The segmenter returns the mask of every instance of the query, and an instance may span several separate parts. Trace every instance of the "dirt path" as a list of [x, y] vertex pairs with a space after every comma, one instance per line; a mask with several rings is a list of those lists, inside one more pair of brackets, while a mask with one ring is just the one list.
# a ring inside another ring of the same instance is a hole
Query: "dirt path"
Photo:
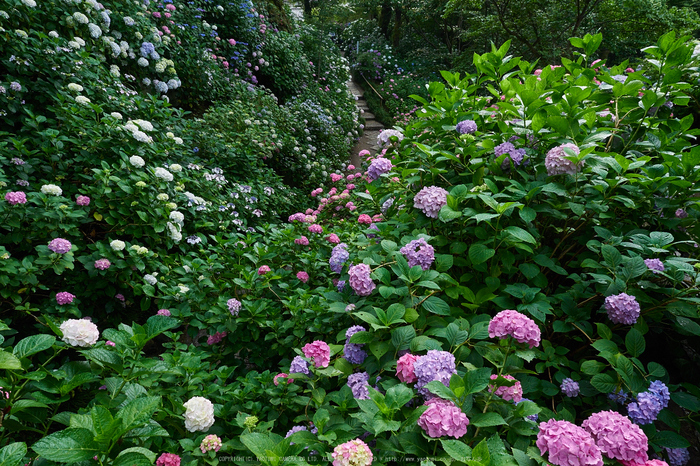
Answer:
[[352, 80], [348, 82], [348, 88], [357, 99], [356, 104], [361, 117], [364, 117], [365, 121], [363, 134], [353, 148], [351, 152], [350, 161], [355, 166], [360, 167], [362, 162], [358, 155], [361, 150], [369, 150], [373, 155], [378, 151], [377, 137], [384, 128], [383, 125], [374, 119], [374, 115], [370, 113], [363, 95], [364, 93], [360, 86]]

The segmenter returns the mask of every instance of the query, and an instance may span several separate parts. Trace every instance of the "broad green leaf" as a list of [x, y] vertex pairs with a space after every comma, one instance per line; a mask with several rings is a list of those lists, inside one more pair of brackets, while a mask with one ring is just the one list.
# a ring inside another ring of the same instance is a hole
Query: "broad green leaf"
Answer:
[[91, 459], [99, 453], [100, 449], [99, 445], [94, 442], [92, 432], [83, 428], [70, 428], [53, 433], [41, 439], [32, 446], [32, 449], [40, 456], [48, 460], [63, 463], [75, 463]]
[[594, 388], [600, 392], [605, 394], [617, 391], [617, 381], [607, 374], [602, 373], [594, 375], [591, 380], [591, 384]]
[[625, 340], [625, 345], [627, 350], [631, 356], [636, 357], [640, 355], [645, 351], [646, 345], [644, 337], [639, 331], [633, 328], [627, 333]]
[[478, 243], [473, 245], [469, 248], [469, 252], [468, 254], [471, 261], [475, 266], [482, 263], [494, 256], [496, 251], [487, 247], [487, 246], [483, 244]]
[[150, 460], [147, 456], [140, 452], [134, 451], [130, 451], [125, 453], [123, 451], [114, 461], [112, 466], [149, 466], [153, 465], [153, 461]]
[[22, 462], [27, 452], [27, 445], [23, 442], [16, 442], [7, 445], [0, 450], [0, 466], [19, 466]]
[[16, 344], [13, 350], [13, 354], [18, 358], [28, 357], [32, 355], [50, 348], [57, 339], [51, 335], [41, 334], [39, 335], [34, 335], [23, 339]]
[[391, 339], [392, 343], [397, 350], [404, 350], [409, 348], [411, 342], [416, 336], [415, 330], [412, 326], [408, 325], [408, 326], [399, 327], [392, 330], [391, 335]]
[[470, 420], [470, 425], [477, 427], [488, 427], [507, 424], [503, 418], [500, 414], [493, 412], [488, 412], [486, 413], [478, 413], [473, 416]]
[[132, 429], [146, 424], [161, 403], [161, 396], [146, 396], [144, 397], [136, 398], [130, 401], [122, 408], [117, 412], [116, 419], [120, 419], [123, 425], [120, 434], [123, 434]]
[[180, 322], [176, 319], [172, 317], [162, 316], [155, 315], [151, 317], [147, 320], [146, 327], [146, 333], [149, 340], [160, 334], [164, 332], [172, 329], [179, 326]]
[[448, 304], [443, 300], [435, 296], [431, 296], [422, 302], [422, 307], [429, 312], [440, 315], [450, 315], [450, 308]]
[[440, 442], [443, 448], [448, 455], [455, 460], [461, 462], [465, 462], [472, 457], [472, 449], [467, 445], [463, 442], [459, 440], [445, 439], [440, 439]]
[[21, 369], [21, 363], [19, 359], [12, 354], [5, 351], [0, 350], [0, 369], [18, 370]]
[[375, 336], [373, 333], [365, 331], [361, 331], [352, 335], [350, 339], [350, 343], [357, 344], [363, 344], [368, 343], [374, 340]]
[[674, 432], [670, 431], [658, 431], [651, 440], [654, 443], [660, 446], [673, 449], [682, 448], [687, 448], [691, 445], [685, 438], [678, 434]]

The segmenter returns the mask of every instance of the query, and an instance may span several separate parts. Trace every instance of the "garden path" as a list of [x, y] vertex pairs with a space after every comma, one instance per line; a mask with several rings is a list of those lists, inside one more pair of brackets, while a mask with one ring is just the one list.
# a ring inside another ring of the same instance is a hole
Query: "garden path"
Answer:
[[377, 137], [384, 128], [384, 125], [375, 120], [374, 115], [370, 113], [366, 102], [364, 98], [364, 92], [360, 86], [351, 79], [348, 83], [348, 88], [356, 98], [356, 104], [361, 116], [365, 119], [363, 134], [353, 148], [351, 152], [350, 162], [358, 167], [361, 166], [361, 160], [358, 154], [363, 150], [369, 150], [373, 155], [379, 148], [377, 142]]

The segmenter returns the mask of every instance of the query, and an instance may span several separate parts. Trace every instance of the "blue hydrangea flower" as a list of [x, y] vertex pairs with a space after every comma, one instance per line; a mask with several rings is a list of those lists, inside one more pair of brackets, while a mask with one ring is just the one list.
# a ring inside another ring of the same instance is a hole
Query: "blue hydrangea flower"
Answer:
[[344, 353], [343, 357], [351, 364], [362, 364], [367, 356], [367, 354], [362, 348], [362, 344], [355, 344], [347, 342], [344, 346]]
[[566, 378], [562, 381], [561, 388], [562, 392], [568, 397], [572, 398], [579, 395], [579, 383], [570, 378]]
[[617, 392], [612, 392], [608, 394], [608, 398], [613, 401], [619, 404], [623, 404], [627, 401], [628, 395], [628, 394], [621, 389]]
[[333, 248], [329, 262], [330, 267], [332, 271], [336, 273], [340, 273], [342, 269], [343, 264], [349, 259], [349, 252], [346, 250], [348, 246], [344, 243], [340, 243]]
[[435, 396], [425, 387], [429, 382], [437, 380], [448, 386], [451, 375], [456, 373], [455, 358], [452, 354], [446, 351], [433, 350], [429, 350], [426, 355], [418, 358], [414, 364], [414, 373], [418, 379], [416, 386], [417, 391], [427, 400]]
[[631, 403], [627, 406], [628, 410], [628, 414], [632, 421], [640, 425], [650, 424], [655, 420], [662, 409], [661, 402], [657, 396], [649, 392], [642, 392], [637, 397], [637, 401]]
[[662, 409], [667, 407], [669, 403], [670, 399], [670, 394], [668, 389], [664, 383], [660, 381], [655, 381], [650, 384], [648, 391], [657, 397], [661, 405]]
[[669, 461], [669, 466], [684, 466], [689, 463], [690, 458], [690, 454], [687, 448], [676, 448], [678, 449], [665, 448], [668, 455]]
[[301, 356], [296, 356], [293, 360], [290, 366], [290, 374], [301, 373], [306, 375], [310, 374], [308, 366], [308, 362], [304, 360]]
[[369, 378], [369, 374], [366, 372], [361, 372], [359, 373], [351, 374], [348, 378], [347, 384], [350, 388], [355, 399], [369, 399], [369, 384], [368, 382]]

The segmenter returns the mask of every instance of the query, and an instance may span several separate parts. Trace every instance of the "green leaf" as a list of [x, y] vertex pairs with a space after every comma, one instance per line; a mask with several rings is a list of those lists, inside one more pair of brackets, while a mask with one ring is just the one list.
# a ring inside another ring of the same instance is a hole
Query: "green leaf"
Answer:
[[374, 340], [375, 336], [370, 332], [365, 331], [361, 331], [352, 335], [351, 340], [350, 338], [350, 343], [357, 344], [362, 344], [369, 343]]
[[21, 363], [19, 359], [13, 355], [7, 352], [0, 350], [0, 369], [18, 370], [22, 368]]
[[448, 304], [443, 300], [435, 296], [431, 296], [422, 303], [422, 307], [429, 312], [440, 315], [444, 315], [446, 316], [450, 315], [450, 308]]
[[116, 419], [120, 419], [123, 423], [121, 431], [119, 435], [122, 435], [132, 429], [146, 424], [161, 403], [161, 396], [146, 396], [133, 399], [117, 412]]
[[483, 244], [478, 243], [473, 245], [469, 248], [469, 252], [468, 254], [471, 261], [475, 266], [482, 263], [494, 256], [496, 251], [487, 247], [487, 246]]
[[455, 395], [450, 388], [446, 387], [442, 382], [438, 381], [432, 381], [426, 384], [426, 388], [432, 393], [444, 399], [451, 400], [457, 399]]
[[461, 462], [465, 462], [472, 457], [472, 449], [467, 445], [463, 442], [459, 440], [440, 439], [440, 442], [443, 448], [448, 455], [455, 460]]
[[252, 433], [250, 434], [242, 435], [240, 438], [241, 442], [257, 457], [258, 461], [262, 461], [266, 465], [271, 463], [265, 459], [270, 456], [267, 452], [271, 452], [273, 451], [278, 441], [272, 440], [276, 437], [282, 438], [273, 434], [268, 435], [260, 433]]
[[[491, 461], [490, 455], [486, 441], [486, 439], [484, 439], [473, 449], [472, 454], [472, 460], [476, 461], [483, 465], [489, 465]], [[469, 460], [467, 464], [472, 464]]]
[[674, 432], [670, 431], [657, 431], [653, 438], [652, 442], [660, 446], [674, 449], [679, 448], [688, 448], [690, 444], [685, 438], [678, 434]]
[[395, 328], [391, 333], [391, 340], [394, 347], [398, 350], [404, 350], [409, 348], [412, 340], [416, 337], [416, 333], [414, 327], [410, 326], [406, 326]]
[[145, 327], [148, 340], [149, 340], [164, 332], [172, 329], [179, 326], [180, 322], [176, 319], [172, 317], [162, 316], [155, 315], [151, 317], [147, 320], [146, 327]]
[[57, 339], [51, 335], [41, 334], [39, 335], [34, 335], [23, 339], [16, 344], [13, 350], [13, 354], [18, 358], [22, 358], [27, 357], [50, 348]]
[[408, 403], [413, 397], [413, 390], [406, 386], [407, 385], [399, 384], [388, 389], [385, 397], [386, 403], [390, 409], [396, 410], [400, 409]]
[[507, 424], [503, 418], [500, 414], [493, 412], [488, 412], [486, 413], [478, 413], [473, 416], [470, 420], [470, 425], [477, 427], [488, 427]]
[[99, 453], [101, 449], [93, 440], [93, 433], [89, 430], [82, 428], [70, 428], [53, 433], [41, 439], [32, 446], [32, 449], [40, 456], [48, 460], [63, 463], [75, 463], [91, 459]]
[[120, 452], [118, 456], [119, 457], [128, 453], [135, 452], [147, 457], [151, 462], [152, 465], [156, 460], [156, 453], [152, 452], [152, 451], [142, 447], [130, 447]]
[[700, 325], [696, 322], [690, 319], [680, 316], [676, 317], [677, 326], [682, 329], [692, 334], [700, 336]]
[[684, 392], [675, 392], [671, 394], [671, 399], [682, 408], [689, 410], [693, 412], [700, 412], [700, 400], [696, 397], [688, 393]]
[[321, 408], [317, 410], [313, 418], [314, 427], [315, 425], [318, 429], [319, 433], [323, 433], [325, 426], [330, 419], [330, 415], [326, 409]]
[[398, 247], [397, 243], [394, 242], [389, 240], [381, 240], [381, 245], [385, 252], [390, 253], [396, 250]]
[[465, 395], [467, 395], [479, 392], [486, 388], [490, 380], [491, 370], [487, 368], [480, 368], [476, 369], [470, 370], [464, 376]]
[[617, 382], [610, 375], [606, 374], [595, 374], [591, 380], [591, 384], [594, 388], [600, 392], [605, 394], [617, 391]]
[[627, 333], [625, 340], [625, 345], [627, 350], [631, 356], [636, 357], [642, 354], [645, 350], [646, 345], [644, 337], [639, 331], [633, 328]]
[[23, 442], [16, 442], [8, 445], [0, 449], [0, 466], [18, 466], [22, 463], [25, 456], [27, 452], [27, 445]]
[[142, 453], [134, 451], [131, 451], [126, 453], [122, 453], [116, 458], [112, 464], [115, 466], [149, 466], [153, 465], [153, 461], [152, 461], [146, 456]]
[[601, 248], [601, 252], [605, 261], [609, 267], [614, 268], [621, 264], [622, 260], [622, 256], [617, 250], [617, 249], [612, 246], [605, 244], [603, 244]]
[[513, 226], [509, 226], [504, 230], [511, 236], [522, 242], [526, 242], [532, 244], [536, 244], [537, 242], [535, 238], [531, 234], [525, 230], [519, 227]]

